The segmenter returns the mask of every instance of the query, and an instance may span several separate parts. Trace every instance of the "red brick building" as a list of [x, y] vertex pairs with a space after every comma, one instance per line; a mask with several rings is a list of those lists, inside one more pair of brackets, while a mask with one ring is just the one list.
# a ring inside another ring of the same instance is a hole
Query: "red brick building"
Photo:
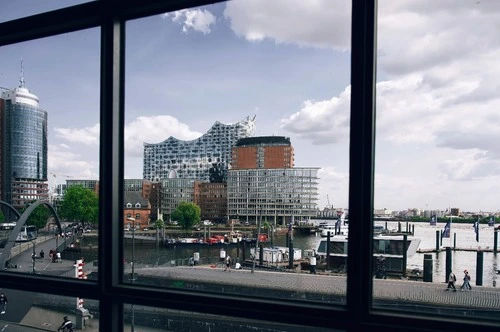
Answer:
[[255, 169], [264, 168], [268, 169], [277, 168], [290, 168], [294, 167], [294, 150], [288, 137], [276, 136], [264, 136], [260, 137], [253, 137], [240, 139], [232, 149], [231, 169]]

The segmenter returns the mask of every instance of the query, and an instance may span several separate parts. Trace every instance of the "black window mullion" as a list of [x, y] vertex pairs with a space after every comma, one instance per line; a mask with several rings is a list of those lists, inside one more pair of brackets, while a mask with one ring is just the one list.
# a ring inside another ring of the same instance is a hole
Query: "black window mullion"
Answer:
[[376, 72], [376, 0], [352, 0], [351, 63], [351, 100], [350, 135], [350, 152], [349, 167], [350, 171], [349, 192], [349, 229], [348, 256], [347, 301], [348, 312], [352, 313], [354, 329], [358, 330], [359, 324], [366, 320], [372, 303], [372, 265], [371, 258], [372, 254], [373, 230], [372, 224], [375, 142], [375, 94]]
[[102, 16], [101, 35], [101, 93], [100, 128], [100, 184], [99, 263], [99, 282], [102, 291], [100, 301], [100, 317], [106, 317], [100, 320], [100, 329], [104, 331], [121, 331], [123, 322], [123, 308], [122, 303], [112, 296], [114, 289], [121, 281], [123, 267], [122, 252], [123, 245], [122, 226], [123, 178], [124, 144], [123, 139], [124, 135], [124, 52], [125, 30], [123, 20], [113, 15], [112, 7]]

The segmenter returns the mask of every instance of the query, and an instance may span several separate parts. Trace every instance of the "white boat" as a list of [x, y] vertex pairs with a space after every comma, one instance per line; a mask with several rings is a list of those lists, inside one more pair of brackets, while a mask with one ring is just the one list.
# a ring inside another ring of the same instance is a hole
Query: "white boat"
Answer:
[[347, 236], [348, 234], [348, 225], [346, 224], [341, 223], [340, 225], [333, 224], [325, 226], [321, 229], [321, 236], [323, 237], [327, 237], [329, 232], [331, 236], [339, 235], [343, 236]]

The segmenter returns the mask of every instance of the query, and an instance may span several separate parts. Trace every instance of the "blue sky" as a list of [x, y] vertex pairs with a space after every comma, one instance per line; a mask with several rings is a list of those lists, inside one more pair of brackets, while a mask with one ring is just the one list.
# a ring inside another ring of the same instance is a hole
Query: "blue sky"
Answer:
[[[350, 82], [350, 8], [345, 1], [236, 0], [230, 2], [127, 22], [126, 99], [126, 177], [142, 178], [142, 142], [157, 143], [171, 136], [192, 140], [207, 131], [216, 120], [230, 124], [256, 114], [256, 135], [280, 135], [290, 137], [295, 150], [296, 167], [321, 167], [319, 207], [326, 206], [327, 198], [333, 206], [347, 208]], [[375, 207], [399, 210], [410, 208], [445, 209], [451, 206], [474, 211], [498, 211], [498, 200], [496, 192], [500, 169], [498, 97], [500, 3], [493, 1], [443, 1], [407, 0], [398, 2], [380, 1], [379, 14]], [[49, 172], [53, 173], [50, 184], [64, 182], [68, 178], [98, 178], [99, 28], [0, 48], [0, 86], [10, 88], [18, 85], [22, 57], [27, 88], [40, 98], [41, 105], [49, 114]], [[34, 14], [39, 8], [30, 1], [18, 1], [11, 10], [0, 14], [0, 22], [11, 18], [26, 4]]]

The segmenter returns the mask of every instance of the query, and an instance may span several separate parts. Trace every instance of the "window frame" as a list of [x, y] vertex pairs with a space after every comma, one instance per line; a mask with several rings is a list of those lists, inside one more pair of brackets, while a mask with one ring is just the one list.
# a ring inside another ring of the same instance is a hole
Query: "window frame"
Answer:
[[498, 327], [498, 323], [464, 319], [405, 314], [372, 309], [372, 242], [375, 142], [375, 109], [377, 0], [352, 0], [351, 43], [351, 107], [349, 167], [350, 177], [349, 187], [350, 235], [348, 260], [347, 303], [345, 307], [314, 303], [277, 301], [269, 298], [241, 298], [236, 295], [211, 294], [180, 290], [151, 288], [123, 282], [123, 237], [123, 221], [124, 136], [125, 24], [130, 20], [196, 6], [202, 6], [222, 1], [192, 0], [159, 1], [155, 0], [98, 0], [87, 3], [0, 23], [0, 47], [16, 43], [92, 28], [101, 28], [100, 146], [99, 277], [97, 281], [55, 278], [48, 276], [11, 274], [0, 271], [0, 286], [15, 289], [61, 295], [91, 298], [99, 301], [101, 329], [105, 331], [123, 331], [123, 304], [130, 303], [206, 313], [277, 322], [353, 331], [364, 329], [394, 328], [400, 330], [413, 330], [424, 327], [430, 330], [460, 330], [480, 325], [484, 329]]

